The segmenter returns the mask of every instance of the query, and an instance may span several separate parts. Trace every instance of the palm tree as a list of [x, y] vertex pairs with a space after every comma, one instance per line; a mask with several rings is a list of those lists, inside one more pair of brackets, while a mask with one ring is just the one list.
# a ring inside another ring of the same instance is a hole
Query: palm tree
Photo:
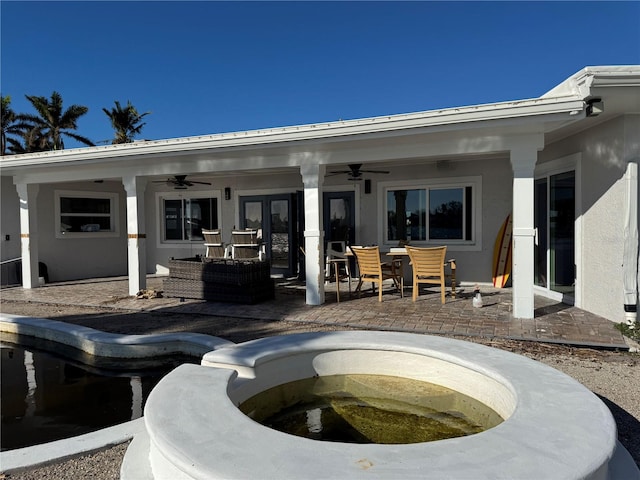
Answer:
[[14, 154], [29, 153], [47, 151], [53, 150], [53, 147], [47, 136], [43, 134], [42, 127], [34, 126], [30, 124], [25, 124], [25, 128], [19, 134], [23, 143], [20, 140], [7, 137], [8, 147], [9, 152]]
[[77, 119], [88, 112], [88, 108], [80, 105], [73, 105], [63, 111], [63, 101], [61, 96], [58, 92], [54, 91], [49, 99], [39, 96], [32, 96], [26, 95], [26, 97], [36, 110], [39, 115], [24, 114], [18, 115], [19, 119], [33, 123], [32, 133], [40, 133], [46, 140], [44, 143], [48, 144], [52, 150], [64, 149], [63, 135], [74, 139], [88, 146], [94, 146], [93, 142], [87, 138], [72, 132], [77, 129]]
[[115, 101], [115, 107], [109, 110], [103, 107], [103, 110], [110, 120], [115, 133], [115, 137], [112, 141], [112, 144], [130, 143], [134, 141], [134, 136], [140, 134], [142, 129], [147, 123], [141, 123], [143, 118], [152, 112], [146, 112], [141, 115], [128, 99], [126, 107], [122, 107], [119, 101]]
[[20, 145], [19, 141], [8, 136], [10, 135], [15, 135], [22, 136], [33, 127], [28, 123], [20, 120], [19, 116], [15, 114], [10, 105], [11, 103], [11, 96], [1, 96], [1, 126], [0, 151], [0, 155], [5, 155], [9, 149], [12, 153], [21, 153], [14, 150], [15, 145]]

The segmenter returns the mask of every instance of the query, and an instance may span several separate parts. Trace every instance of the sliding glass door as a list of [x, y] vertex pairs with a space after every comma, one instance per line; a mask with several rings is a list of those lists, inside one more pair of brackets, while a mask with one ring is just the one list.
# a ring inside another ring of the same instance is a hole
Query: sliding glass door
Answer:
[[575, 171], [571, 171], [538, 178], [535, 184], [535, 219], [537, 231], [537, 240], [535, 252], [535, 284], [561, 294], [569, 299], [573, 299], [575, 295], [575, 279], [576, 275], [575, 262]]

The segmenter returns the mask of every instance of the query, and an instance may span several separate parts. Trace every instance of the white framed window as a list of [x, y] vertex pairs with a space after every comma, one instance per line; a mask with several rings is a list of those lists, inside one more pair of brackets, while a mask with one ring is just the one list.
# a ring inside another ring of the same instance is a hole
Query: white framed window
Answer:
[[204, 238], [202, 230], [219, 228], [220, 208], [219, 195], [212, 195], [208, 192], [192, 192], [194, 193], [176, 195], [164, 194], [159, 197], [159, 210], [162, 216], [160, 224], [161, 232], [160, 238], [162, 243], [169, 243], [202, 242]]
[[82, 238], [115, 237], [119, 235], [118, 208], [118, 194], [106, 192], [62, 191], [55, 191], [54, 195], [55, 201], [56, 238]]
[[390, 183], [381, 186], [382, 210], [384, 220], [382, 244], [394, 246], [404, 242], [409, 242], [414, 245], [444, 245], [477, 246], [480, 238], [479, 218], [481, 211], [481, 177], [445, 179], [434, 179], [423, 182], [404, 182]]

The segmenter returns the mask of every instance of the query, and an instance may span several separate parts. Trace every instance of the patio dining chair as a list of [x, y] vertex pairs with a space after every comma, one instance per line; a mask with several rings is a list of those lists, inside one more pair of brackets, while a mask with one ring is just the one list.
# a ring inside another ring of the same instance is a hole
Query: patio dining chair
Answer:
[[222, 237], [221, 230], [208, 230], [202, 229], [202, 233], [204, 237], [204, 244], [206, 248], [206, 252], [205, 257], [210, 258], [226, 258], [226, 251], [224, 245], [222, 241]]
[[[446, 246], [436, 247], [414, 247], [407, 245], [405, 247], [410, 259], [410, 263], [413, 270], [413, 293], [412, 298], [415, 303], [419, 293], [419, 284], [439, 285], [441, 289], [441, 303], [445, 304], [445, 273], [444, 269], [445, 265]], [[455, 285], [453, 290], [455, 293]]]
[[340, 279], [349, 278], [351, 277], [350, 271], [349, 260], [346, 249], [346, 243], [343, 241], [328, 241], [325, 256], [325, 278], [328, 279], [332, 276], [332, 266], [342, 265], [345, 273], [339, 272]]
[[381, 262], [379, 246], [367, 247], [361, 247], [351, 246], [350, 248], [357, 260], [359, 275], [359, 282], [356, 291], [360, 296], [362, 286], [365, 281], [372, 281], [372, 288], [375, 294], [375, 284], [377, 283], [379, 287], [379, 302], [382, 302], [382, 290], [383, 282], [388, 279], [392, 279], [395, 287], [400, 291], [401, 297], [403, 297], [403, 281], [396, 262], [386, 263]]
[[257, 229], [248, 229], [244, 230], [234, 230], [231, 234], [231, 242], [230, 246], [231, 258], [236, 259], [244, 259], [248, 260], [253, 259], [264, 260], [266, 256], [265, 247]]

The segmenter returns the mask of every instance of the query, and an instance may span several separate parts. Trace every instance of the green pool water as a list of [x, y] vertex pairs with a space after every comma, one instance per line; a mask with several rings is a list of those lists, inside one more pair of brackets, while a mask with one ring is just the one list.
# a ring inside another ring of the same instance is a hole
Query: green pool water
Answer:
[[261, 424], [283, 432], [311, 439], [351, 443], [401, 444], [426, 442], [470, 435], [484, 431], [501, 423], [503, 419], [489, 407], [475, 399], [445, 387], [430, 383], [406, 378], [376, 375], [336, 375], [311, 378], [288, 383], [266, 390], [242, 403], [239, 408], [244, 413]]

